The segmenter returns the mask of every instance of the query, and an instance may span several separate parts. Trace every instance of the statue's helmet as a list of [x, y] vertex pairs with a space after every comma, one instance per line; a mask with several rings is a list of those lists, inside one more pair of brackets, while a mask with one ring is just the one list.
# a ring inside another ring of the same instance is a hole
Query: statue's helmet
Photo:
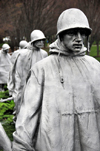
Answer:
[[45, 40], [46, 38], [43, 32], [39, 30], [36, 30], [32, 31], [32, 32], [30, 36], [31, 40], [31, 44], [32, 43], [38, 40], [43, 40], [41, 39]]
[[21, 49], [25, 48], [27, 46], [28, 42], [26, 40], [22, 40], [21, 42], [20, 40], [19, 46]]
[[80, 9], [75, 8], [72, 8], [68, 9], [62, 12], [58, 19], [57, 24], [57, 35], [58, 35], [62, 32], [66, 30], [77, 28], [87, 29], [85, 30], [87, 30], [87, 34], [89, 35], [91, 34], [91, 30], [93, 30], [89, 27], [89, 23], [88, 20], [86, 16]]
[[11, 47], [7, 44], [3, 44], [2, 47], [3, 50], [6, 50], [10, 48]]

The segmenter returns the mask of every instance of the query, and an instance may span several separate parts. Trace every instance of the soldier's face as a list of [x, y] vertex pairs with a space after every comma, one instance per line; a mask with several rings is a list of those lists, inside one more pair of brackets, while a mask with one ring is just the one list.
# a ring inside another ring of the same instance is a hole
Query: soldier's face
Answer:
[[4, 50], [5, 53], [8, 53], [9, 51], [9, 49]]
[[78, 52], [82, 49], [84, 41], [86, 38], [87, 37], [84, 29], [73, 29], [66, 31], [66, 32], [63, 37], [63, 40], [62, 40], [67, 50], [67, 51], [71, 51]]
[[40, 49], [44, 47], [44, 40], [38, 40], [34, 42], [34, 45], [35, 47]]

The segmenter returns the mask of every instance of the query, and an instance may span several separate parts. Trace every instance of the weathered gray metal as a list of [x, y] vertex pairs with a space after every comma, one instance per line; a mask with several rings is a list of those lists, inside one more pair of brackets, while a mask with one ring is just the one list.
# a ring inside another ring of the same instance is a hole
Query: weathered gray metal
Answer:
[[[50, 45], [50, 51], [51, 55], [43, 60], [39, 62], [32, 67], [30, 76], [26, 85], [24, 93], [23, 101], [16, 123], [16, 130], [13, 135], [14, 136], [13, 147], [13, 151], [22, 151], [26, 150], [33, 151], [95, 151], [100, 151], [100, 63], [95, 59], [85, 54], [86, 49], [83, 43], [84, 39], [84, 35], [80, 25], [80, 29], [75, 29], [69, 33], [65, 33], [62, 39], [57, 39], [54, 43]], [[64, 12], [70, 12], [70, 8]], [[75, 10], [77, 9], [73, 9], [73, 15]], [[80, 16], [80, 12], [78, 15]], [[66, 24], [67, 27], [67, 21]]]
[[19, 44], [19, 49], [22, 49], [26, 47], [28, 43], [26, 40], [21, 40]]
[[3, 44], [2, 49], [0, 51], [0, 85], [5, 84], [7, 84], [7, 81], [9, 76], [9, 72], [11, 68], [11, 62], [10, 58], [11, 58], [9, 54], [8, 53], [10, 46], [7, 44]]
[[[38, 46], [38, 49], [35, 45], [35, 42], [40, 41], [38, 40], [37, 39], [34, 43], [34, 44], [30, 42], [28, 44], [26, 47], [26, 49], [21, 49], [21, 51], [18, 51], [16, 59], [14, 62], [12, 69], [9, 75], [8, 86], [9, 91], [12, 96], [13, 96], [15, 104], [16, 110], [17, 110], [16, 113], [18, 113], [21, 105], [21, 100], [22, 92], [25, 82], [26, 84], [26, 79], [31, 68], [33, 64], [34, 64], [39, 61], [48, 56], [47, 52], [45, 50], [41, 49]], [[41, 34], [40, 36], [40, 40], [41, 38], [43, 39], [43, 37], [41, 37]], [[35, 35], [36, 37], [36, 32]], [[38, 32], [37, 33], [38, 35]], [[38, 36], [39, 38], [39, 35]]]
[[11, 60], [12, 64], [14, 64], [19, 53], [19, 51], [22, 51], [27, 48], [28, 42], [25, 40], [21, 40], [19, 43], [19, 49], [13, 52], [12, 57], [11, 55]]
[[7, 44], [4, 44], [3, 43], [2, 48], [3, 51], [11, 49], [9, 48], [11, 47]]
[[76, 28], [81, 28], [85, 29], [84, 28], [88, 30], [90, 34], [91, 32], [91, 28], [89, 27], [89, 23], [87, 18], [85, 14], [80, 10], [79, 9], [75, 9], [71, 8], [73, 9], [63, 11], [63, 12], [59, 17], [57, 23], [57, 35], [63, 31]]
[[38, 40], [45, 39], [46, 39], [46, 38], [43, 32], [39, 30], [35, 30], [31, 33], [30, 38], [31, 36], [31, 43], [32, 43]]
[[1, 97], [0, 101], [1, 103], [4, 102], [10, 101], [14, 99], [13, 97], [10, 97], [6, 99], [2, 99]]

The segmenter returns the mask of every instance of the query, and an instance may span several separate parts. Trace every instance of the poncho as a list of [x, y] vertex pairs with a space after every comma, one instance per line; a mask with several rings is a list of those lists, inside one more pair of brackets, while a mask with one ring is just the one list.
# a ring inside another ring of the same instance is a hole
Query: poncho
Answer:
[[24, 94], [23, 101], [18, 117], [16, 124], [16, 130], [13, 135], [14, 137], [13, 147], [13, 151], [22, 151], [26, 150], [33, 151], [100, 151], [100, 64], [97, 60], [92, 57], [85, 55], [85, 51], [84, 46], [80, 52], [71, 54], [65, 51], [57, 41], [51, 45], [51, 49], [50, 51], [51, 55], [34, 65], [31, 71], [31, 74], [26, 86]]
[[14, 101], [16, 106], [17, 113], [19, 111], [21, 104], [21, 98], [23, 90], [24, 85], [26, 84], [26, 80], [29, 72], [31, 68], [32, 64], [34, 64], [44, 58], [48, 56], [47, 52], [42, 49], [38, 50], [36, 50], [34, 48], [30, 49], [21, 49], [20, 51], [16, 52], [15, 58], [17, 59], [14, 59], [14, 63], [10, 72], [9, 77], [8, 84], [8, 88], [10, 93], [14, 97]]
[[9, 54], [8, 53], [4, 53], [3, 50], [0, 50], [0, 84], [6, 84], [8, 80], [9, 74], [9, 72], [11, 68], [11, 62], [10, 58], [11, 58]]

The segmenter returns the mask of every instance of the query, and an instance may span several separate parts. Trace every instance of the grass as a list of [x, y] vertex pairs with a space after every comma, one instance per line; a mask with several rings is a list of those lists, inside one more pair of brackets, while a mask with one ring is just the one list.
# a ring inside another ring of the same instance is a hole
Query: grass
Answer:
[[7, 135], [12, 142], [13, 140], [13, 133], [15, 130], [15, 124], [13, 123], [11, 124], [3, 124], [3, 127], [6, 132]]
[[[90, 54], [89, 55], [93, 57], [99, 61], [100, 63], [100, 57], [94, 57], [97, 56], [97, 46], [96, 45], [92, 45], [90, 52]], [[100, 47], [99, 45], [99, 49], [100, 51]]]
[[95, 45], [94, 44], [91, 48], [90, 52], [90, 56], [96, 56], [97, 54], [97, 46]]

